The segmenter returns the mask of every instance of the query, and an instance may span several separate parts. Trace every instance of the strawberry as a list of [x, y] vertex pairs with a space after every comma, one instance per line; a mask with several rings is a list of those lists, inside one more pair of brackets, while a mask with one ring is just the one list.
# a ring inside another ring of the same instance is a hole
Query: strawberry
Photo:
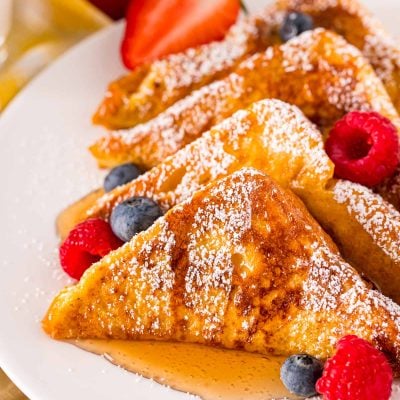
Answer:
[[240, 8], [240, 0], [132, 0], [128, 8], [125, 35], [121, 47], [122, 60], [127, 67], [132, 69], [141, 64], [146, 63], [170, 54], [182, 51], [188, 48], [213, 41], [222, 39], [231, 25], [236, 21]]

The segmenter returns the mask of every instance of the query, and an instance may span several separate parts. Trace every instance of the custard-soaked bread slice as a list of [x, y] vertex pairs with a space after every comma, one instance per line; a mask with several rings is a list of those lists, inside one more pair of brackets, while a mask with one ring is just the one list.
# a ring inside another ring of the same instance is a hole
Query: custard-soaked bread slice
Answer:
[[249, 55], [265, 49], [270, 44], [270, 37], [260, 33], [265, 27], [266, 21], [258, 16], [251, 16], [237, 22], [230, 30], [224, 40], [189, 49], [183, 53], [173, 54], [163, 59], [138, 67], [127, 75], [110, 84], [106, 95], [93, 118], [93, 122], [114, 129], [128, 128], [140, 123], [146, 122], [194, 90], [225, 76], [244, 58]]
[[101, 138], [91, 147], [91, 151], [98, 161], [99, 165], [109, 167], [131, 161], [145, 168], [150, 168], [200, 136], [212, 126], [231, 115], [236, 111], [264, 98], [277, 98], [296, 105], [323, 129], [329, 128], [346, 113], [355, 109], [374, 110], [389, 118], [400, 128], [399, 118], [381, 82], [359, 51], [337, 35], [322, 29], [310, 31], [283, 45], [269, 48], [265, 53], [260, 53], [243, 62], [226, 78], [206, 86], [180, 101], [151, 121], [130, 130], [116, 131]]
[[[347, 41], [361, 50], [364, 56], [371, 64], [374, 68], [378, 76], [383, 82], [397, 110], [400, 111], [400, 46], [398, 42], [385, 31], [384, 27], [378, 19], [374, 17], [368, 9], [359, 0], [277, 0], [276, 5], [277, 14], [286, 14], [287, 10], [306, 13], [312, 16], [316, 26], [332, 30], [344, 36]], [[280, 24], [281, 17], [277, 17], [276, 21], [280, 27]], [[276, 35], [276, 31], [272, 34]]]
[[370, 61], [379, 77], [384, 83], [397, 109], [400, 110], [400, 54], [399, 45], [384, 30], [382, 26], [358, 0], [279, 0], [259, 14], [240, 21], [231, 29], [225, 40], [198, 47], [139, 68], [110, 85], [107, 93], [94, 118], [94, 122], [116, 129], [127, 128], [147, 121], [196, 89], [228, 74], [244, 58], [256, 52], [265, 50], [268, 46], [281, 42], [278, 32], [288, 11], [299, 11], [307, 13], [312, 16], [317, 27], [324, 27], [343, 35], [347, 41], [359, 48], [365, 57]]
[[224, 179], [213, 183], [182, 204], [172, 209], [147, 230], [91, 267], [83, 276], [77, 285], [63, 290], [54, 300], [43, 322], [43, 327], [48, 334], [59, 339], [84, 338], [144, 339], [183, 341], [268, 354], [286, 355], [304, 352], [322, 359], [331, 356], [336, 341], [346, 334], [355, 334], [371, 342], [389, 356], [397, 370], [400, 365], [400, 307], [367, 285], [350, 265], [343, 261], [333, 243], [293, 194], [281, 188], [268, 177], [252, 169], [244, 169]]
[[145, 196], [156, 200], [162, 208], [166, 210], [184, 201], [196, 191], [213, 181], [230, 174], [244, 167], [251, 167], [263, 171], [275, 179], [284, 187], [316, 187], [323, 189], [334, 172], [334, 166], [324, 150], [322, 135], [298, 108], [278, 100], [270, 99], [253, 103], [247, 110], [241, 110], [214, 127], [199, 138], [136, 179], [103, 195], [82, 216], [82, 220], [92, 216], [108, 219], [113, 208], [122, 201], [134, 196]]
[[97, 191], [74, 204], [60, 214], [58, 228], [61, 237], [65, 237], [76, 224], [88, 218], [97, 217], [108, 220], [113, 208], [122, 201], [134, 196], [144, 196], [154, 199], [165, 211], [190, 197], [193, 193], [212, 181], [225, 176], [244, 167], [249, 166], [266, 172], [284, 186], [324, 187], [325, 183], [333, 176], [334, 166], [325, 153], [321, 134], [309, 120], [295, 107], [278, 100], [263, 100], [252, 104], [247, 110], [241, 110], [214, 127], [208, 132], [130, 183], [116, 188], [110, 192]]
[[363, 186], [349, 181], [339, 180], [331, 180], [324, 191], [310, 187], [306, 189], [298, 187], [296, 193], [304, 202], [310, 213], [320, 222], [323, 227], [331, 236], [340, 249], [342, 256], [367, 278], [371, 280], [382, 292], [400, 304], [400, 213], [390, 204], [385, 201], [382, 197]]
[[[264, 100], [254, 104], [247, 110], [238, 112], [139, 178], [102, 196], [71, 221], [84, 220], [89, 217], [97, 217], [108, 219], [115, 205], [133, 196], [145, 196], [154, 199], [166, 210], [190, 197], [194, 192], [212, 181], [225, 176], [244, 167], [253, 167], [268, 174], [283, 186], [291, 188], [306, 204], [313, 215], [334, 238], [348, 261], [380, 286], [383, 293], [400, 302], [400, 214], [385, 202], [382, 197], [354, 183], [333, 180], [333, 166], [323, 148], [322, 135], [304, 116], [297, 108], [276, 100]], [[63, 236], [73, 228], [71, 224], [64, 226]], [[65, 212], [71, 220], [70, 209]]]

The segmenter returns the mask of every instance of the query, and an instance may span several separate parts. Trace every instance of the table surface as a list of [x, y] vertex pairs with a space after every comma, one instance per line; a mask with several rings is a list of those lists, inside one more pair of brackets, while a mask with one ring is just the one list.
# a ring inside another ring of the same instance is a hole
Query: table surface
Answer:
[[0, 368], [0, 399], [3, 400], [26, 400], [27, 398], [8, 378], [2, 370]]

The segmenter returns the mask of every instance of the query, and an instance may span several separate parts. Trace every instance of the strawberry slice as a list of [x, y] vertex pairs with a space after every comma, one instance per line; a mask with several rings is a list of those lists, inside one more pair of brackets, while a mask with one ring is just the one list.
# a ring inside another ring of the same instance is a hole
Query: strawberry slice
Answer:
[[240, 8], [240, 0], [132, 0], [128, 8], [125, 35], [121, 47], [122, 60], [127, 67], [132, 69], [141, 64], [149, 62], [172, 53], [180, 52], [188, 48], [213, 41], [222, 39], [231, 25], [236, 21]]

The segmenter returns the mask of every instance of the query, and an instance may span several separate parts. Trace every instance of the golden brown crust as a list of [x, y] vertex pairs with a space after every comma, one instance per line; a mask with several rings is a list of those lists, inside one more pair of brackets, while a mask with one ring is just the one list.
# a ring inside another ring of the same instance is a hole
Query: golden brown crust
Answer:
[[291, 188], [300, 196], [316, 219], [332, 234], [344, 255], [358, 270], [377, 282], [385, 294], [400, 302], [400, 296], [396, 287], [400, 287], [400, 214], [394, 210], [378, 195], [374, 195], [368, 190], [350, 182], [333, 181], [333, 165], [324, 151], [322, 136], [297, 108], [277, 100], [265, 100], [254, 104], [247, 110], [240, 111], [136, 180], [105, 194], [79, 216], [81, 220], [91, 217], [108, 218], [115, 205], [128, 198], [135, 196], [145, 196], [154, 199], [166, 210], [185, 200], [208, 183], [225, 176], [247, 165], [268, 174], [282, 186]]
[[370, 288], [351, 267], [342, 260], [335, 246], [298, 200], [290, 193], [279, 187], [268, 177], [252, 169], [244, 169], [197, 192], [192, 199], [172, 209], [149, 229], [90, 268], [76, 286], [65, 289], [54, 300], [43, 322], [44, 331], [56, 338], [101, 338], [175, 340], [229, 348], [238, 348], [254, 352], [286, 355], [303, 352], [322, 358], [331, 356], [335, 342], [345, 334], [355, 334], [369, 341], [388, 354], [397, 370], [400, 364], [400, 307]]
[[209, 183], [241, 168], [248, 166], [267, 172], [284, 186], [324, 187], [325, 183], [333, 176], [333, 165], [324, 151], [322, 139], [319, 131], [304, 116], [297, 108], [277, 100], [264, 100], [253, 104], [246, 110], [241, 110], [212, 129], [204, 135], [135, 180], [102, 196], [86, 206], [65, 230], [72, 229], [76, 221], [84, 220], [90, 217], [98, 217], [108, 219], [113, 208], [122, 201], [133, 196], [146, 196], [154, 199], [166, 210], [190, 197], [194, 192]]
[[357, 47], [369, 61], [374, 68], [378, 76], [383, 82], [397, 110], [400, 111], [400, 46], [384, 29], [382, 25], [367, 9], [360, 1], [356, 0], [277, 0], [277, 9], [282, 10], [291, 10], [304, 12], [310, 14], [313, 18], [317, 26], [332, 30], [344, 36], [347, 41]]
[[[374, 110], [389, 118], [400, 131], [400, 119], [381, 83], [370, 66], [356, 49], [334, 34], [321, 30], [317, 30], [312, 33], [308, 32], [282, 46], [270, 48], [265, 53], [256, 55], [240, 64], [228, 77], [204, 87], [177, 103], [148, 123], [125, 131], [117, 131], [98, 140], [90, 149], [100, 165], [111, 167], [125, 162], [132, 161], [146, 169], [158, 164], [164, 159], [197, 138], [212, 126], [239, 109], [248, 106], [254, 101], [264, 98], [278, 98], [296, 105], [325, 132], [344, 114], [352, 110]], [[377, 192], [399, 209], [400, 188], [398, 172], [393, 177], [377, 188]], [[323, 9], [324, 2], [301, 2], [303, 12], [308, 7]], [[351, 11], [358, 15], [359, 8], [350, 9], [348, 19], [352, 22]], [[296, 8], [300, 3], [293, 0], [291, 4]], [[348, 21], [341, 16], [340, 21]]]
[[95, 116], [95, 122], [116, 129], [127, 128], [148, 121], [177, 101], [188, 95], [192, 91], [226, 75], [242, 60], [258, 51], [263, 51], [269, 46], [280, 42], [278, 30], [287, 11], [301, 11], [312, 15], [316, 25], [335, 31], [344, 36], [347, 41], [359, 48], [371, 63], [382, 80], [397, 109], [400, 110], [400, 52], [398, 44], [385, 32], [382, 26], [358, 0], [278, 0], [275, 4], [269, 7], [261, 14], [239, 22], [231, 30], [224, 41], [202, 46], [140, 68], [111, 84], [107, 94]]
[[349, 262], [361, 273], [375, 284], [384, 294], [400, 304], [400, 213], [391, 205], [384, 201], [381, 196], [362, 186], [348, 181], [330, 181], [325, 191], [321, 191], [317, 188], [309, 186], [306, 190], [299, 188], [296, 192], [302, 199], [310, 212], [330, 235], [338, 246], [344, 259]]
[[239, 21], [230, 30], [224, 41], [209, 44], [190, 49], [180, 54], [174, 54], [166, 58], [138, 68], [127, 75], [110, 84], [106, 95], [95, 114], [93, 118], [94, 122], [112, 129], [128, 128], [147, 121], [154, 117], [174, 103], [199, 88], [215, 80], [223, 78], [242, 60], [250, 54], [264, 50], [270, 42], [270, 38], [261, 33], [266, 21], [256, 16]]
[[243, 62], [226, 78], [206, 86], [180, 101], [151, 121], [127, 131], [116, 131], [99, 139], [90, 149], [100, 165], [109, 167], [131, 161], [145, 168], [150, 168], [198, 137], [212, 126], [229, 116], [239, 109], [246, 107], [255, 101], [265, 98], [277, 98], [296, 105], [324, 130], [349, 111], [356, 109], [377, 111], [392, 120], [396, 125], [400, 126], [398, 115], [385, 91], [383, 86], [371, 67], [357, 50], [338, 36], [322, 29], [305, 33], [284, 45], [270, 48], [264, 53], [258, 54]]

